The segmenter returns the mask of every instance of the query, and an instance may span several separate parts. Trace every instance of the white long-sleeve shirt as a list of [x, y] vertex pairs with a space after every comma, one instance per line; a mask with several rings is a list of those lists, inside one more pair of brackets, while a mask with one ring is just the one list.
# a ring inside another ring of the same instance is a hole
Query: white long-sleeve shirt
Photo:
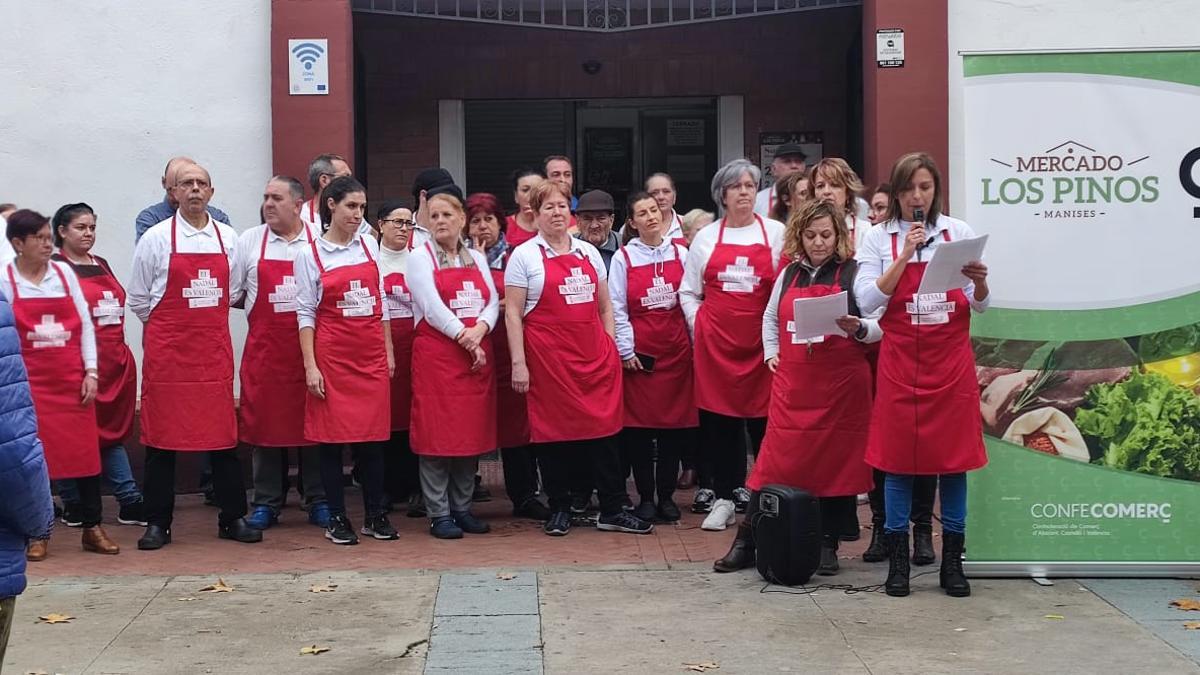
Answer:
[[[382, 307], [382, 321], [390, 320], [390, 311], [383, 299], [385, 295], [383, 282], [384, 272], [379, 263], [378, 245], [373, 238], [355, 235], [347, 245], [334, 244], [322, 236], [316, 239], [316, 247], [321, 257], [321, 263], [327, 271], [366, 261], [368, 252], [379, 270], [379, 296]], [[299, 252], [293, 265], [297, 286], [296, 307], [299, 328], [315, 328], [317, 311], [323, 295], [321, 271], [313, 257], [313, 251], [310, 245]]]
[[[542, 250], [546, 256], [552, 258], [558, 255], [540, 234], [517, 247], [511, 254], [505, 272], [505, 285], [526, 289], [526, 299], [523, 314], [527, 315], [535, 307], [543, 292], [545, 280], [545, 268]], [[586, 256], [590, 261], [597, 275], [597, 282], [606, 281], [608, 277], [607, 268], [600, 253], [592, 244], [574, 237], [569, 237], [570, 250], [562, 255]]]
[[[613, 308], [615, 331], [615, 339], [619, 355], [623, 361], [634, 357], [636, 338], [629, 316], [628, 303], [628, 266], [624, 255], [619, 251], [613, 258], [608, 282]], [[673, 244], [670, 239], [665, 239], [658, 247], [652, 247], [636, 237], [623, 248], [634, 267], [664, 263], [679, 258], [686, 272], [687, 247]], [[678, 288], [671, 300], [678, 303]], [[675, 309], [673, 304], [665, 309]]]
[[[143, 322], [148, 321], [152, 311], [161, 300], [165, 292], [171, 252], [171, 217], [148, 229], [137, 244], [133, 258], [131, 278], [127, 291], [127, 307]], [[178, 211], [176, 217], [176, 252], [181, 253], [217, 253], [222, 251], [221, 244], [229, 261], [231, 272], [227, 297], [231, 299], [241, 296], [240, 281], [232, 273], [238, 234], [231, 226], [216, 221], [209, 215], [207, 225], [201, 230], [192, 227]], [[220, 230], [220, 242], [217, 234]]]
[[[779, 338], [779, 306], [781, 297], [784, 292], [784, 278], [785, 274], [781, 272], [778, 276], [772, 290], [771, 296], [764, 313], [762, 327], [762, 334], [765, 362], [779, 354], [780, 349]], [[877, 342], [882, 339], [883, 332], [878, 321], [884, 310], [880, 309], [873, 313], [859, 318], [866, 329], [866, 335], [859, 341], [865, 343]], [[822, 269], [813, 269], [804, 263], [798, 274], [808, 275], [810, 284]], [[823, 341], [824, 336], [814, 339], [804, 339], [803, 343]], [[794, 286], [795, 278], [789, 280]]]
[[[0, 289], [11, 306], [14, 298], [14, 289], [9, 277], [8, 268], [12, 267], [12, 277], [16, 282], [21, 299], [44, 298], [61, 298], [69, 295], [81, 320], [81, 353], [85, 369], [95, 369], [97, 365], [97, 352], [94, 327], [86, 299], [82, 292], [77, 276], [68, 264], [51, 260], [42, 279], [36, 283], [25, 279], [15, 267], [15, 262], [5, 265], [0, 272]], [[67, 284], [66, 289], [55, 269], [60, 270]]]
[[[897, 251], [903, 250], [904, 240], [913, 223], [893, 219], [871, 228], [856, 253], [859, 268], [855, 283], [855, 294], [862, 312], [869, 315], [886, 306], [891, 298], [879, 289], [876, 282], [894, 261], [892, 253], [892, 234], [897, 234]], [[936, 252], [938, 246], [944, 242], [943, 230], [948, 230], [951, 240], [969, 239], [976, 236], [973, 230], [963, 221], [941, 214], [927, 234], [929, 245], [923, 250], [916, 253], [910, 262], [928, 262]], [[975, 300], [975, 284], [969, 280], [962, 288], [973, 310], [983, 313], [990, 304], [990, 295], [979, 301]]]
[[305, 225], [291, 241], [271, 231], [266, 224], [256, 226], [242, 233], [238, 238], [231, 275], [238, 279], [241, 294], [230, 299], [235, 303], [244, 296], [244, 310], [248, 315], [256, 302], [258, 290], [258, 272], [257, 267], [262, 249], [262, 239], [265, 230], [267, 238], [266, 260], [285, 260], [293, 263], [300, 252], [310, 248], [309, 241], [319, 236], [319, 231], [315, 230], [312, 225], [302, 220]]
[[[680, 302], [687, 320], [689, 331], [694, 331], [695, 318], [704, 298], [704, 273], [721, 232], [721, 221], [719, 220], [697, 232], [690, 247], [684, 275], [680, 290]], [[766, 231], [767, 241], [771, 249], [772, 269], [777, 271], [782, 252], [785, 226], [777, 221], [767, 218], [762, 218], [763, 226], [761, 230], [756, 221], [752, 222], [747, 226], [735, 228], [725, 227], [723, 241], [728, 244], [743, 245], [763, 243], [763, 228]]]
[[[489, 333], [495, 328], [499, 313], [499, 300], [485, 255], [473, 249], [465, 249], [480, 272], [486, 286], [488, 298], [485, 304], [481, 298], [462, 296], [471, 293], [470, 288], [462, 291], [458, 300], [462, 307], [451, 308], [444, 302], [438, 291], [435, 279], [435, 271], [439, 268], [435, 262], [436, 254], [434, 243], [427, 243], [411, 253], [408, 262], [406, 278], [413, 300], [414, 325], [427, 320], [432, 327], [453, 340], [466, 328], [462, 319], [476, 316], [478, 321], [486, 323]], [[449, 265], [455, 268], [463, 267], [462, 260], [456, 255], [447, 257]]]
[[847, 229], [852, 236], [855, 252], [860, 248], [869, 231], [873, 226], [870, 221], [860, 218], [847, 216], [846, 221]]

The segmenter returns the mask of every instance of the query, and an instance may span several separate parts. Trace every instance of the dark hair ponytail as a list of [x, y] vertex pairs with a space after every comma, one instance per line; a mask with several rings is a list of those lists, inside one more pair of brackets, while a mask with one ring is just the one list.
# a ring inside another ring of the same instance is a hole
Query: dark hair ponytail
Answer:
[[95, 216], [94, 210], [86, 203], [80, 203], [66, 204], [58, 209], [53, 216], [51, 220], [53, 241], [56, 248], [62, 248], [64, 238], [58, 229], [68, 226], [77, 216], [84, 214], [89, 214]]
[[352, 176], [342, 176], [332, 180], [319, 195], [319, 213], [327, 229], [332, 221], [332, 211], [328, 204], [328, 199], [333, 199], [334, 203], [341, 203], [347, 194], [355, 192], [366, 192], [365, 187], [356, 179]]

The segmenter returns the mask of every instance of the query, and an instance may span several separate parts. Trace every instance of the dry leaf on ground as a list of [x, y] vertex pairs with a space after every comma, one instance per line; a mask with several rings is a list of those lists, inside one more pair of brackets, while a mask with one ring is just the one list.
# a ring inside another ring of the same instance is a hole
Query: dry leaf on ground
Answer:
[[496, 576], [497, 579], [506, 581], [515, 579], [517, 575], [513, 573], [497, 573]]
[[75, 617], [66, 614], [54, 613], [50, 613], [50, 614], [38, 617], [40, 622], [50, 624], [67, 623], [74, 619]]
[[705, 672], [709, 670], [715, 670], [721, 668], [716, 662], [703, 662], [701, 663], [684, 663], [683, 665], [684, 669], [693, 672]]
[[300, 651], [300, 655], [316, 655], [330, 651], [331, 648], [314, 645], [303, 647]]
[[234, 587], [227, 585], [223, 578], [219, 578], [216, 583], [204, 587], [198, 590], [201, 592], [212, 592], [216, 593], [227, 592], [233, 592]]
[[1185, 622], [1183, 625], [1185, 630], [1200, 630], [1200, 621], [1195, 621], [1191, 622]]
[[1174, 607], [1181, 610], [1189, 611], [1200, 611], [1200, 600], [1188, 598], [1184, 598], [1170, 601], [1170, 606]]
[[1063, 615], [1055, 614], [1048, 614], [1044, 616], [1045, 619], [1058, 620], [1062, 620], [1066, 618]]
[[309, 591], [313, 593], [335, 592], [338, 586], [337, 584], [328, 584], [324, 585], [314, 585], [310, 587]]

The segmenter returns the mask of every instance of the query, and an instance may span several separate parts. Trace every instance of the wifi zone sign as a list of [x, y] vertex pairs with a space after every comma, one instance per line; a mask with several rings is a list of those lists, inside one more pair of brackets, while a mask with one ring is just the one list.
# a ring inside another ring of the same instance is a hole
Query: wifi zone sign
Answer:
[[293, 95], [329, 94], [328, 69], [328, 39], [292, 39], [288, 41], [289, 59], [289, 93]]

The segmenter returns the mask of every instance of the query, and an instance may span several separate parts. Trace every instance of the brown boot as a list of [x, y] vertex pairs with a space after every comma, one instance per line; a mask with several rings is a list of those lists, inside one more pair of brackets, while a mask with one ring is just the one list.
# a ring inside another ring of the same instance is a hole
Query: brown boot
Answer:
[[35, 539], [30, 541], [27, 550], [27, 561], [32, 562], [36, 562], [44, 560], [48, 554], [48, 539]]
[[119, 545], [109, 539], [105, 531], [101, 525], [83, 528], [81, 541], [83, 550], [102, 554], [113, 555], [120, 553]]

